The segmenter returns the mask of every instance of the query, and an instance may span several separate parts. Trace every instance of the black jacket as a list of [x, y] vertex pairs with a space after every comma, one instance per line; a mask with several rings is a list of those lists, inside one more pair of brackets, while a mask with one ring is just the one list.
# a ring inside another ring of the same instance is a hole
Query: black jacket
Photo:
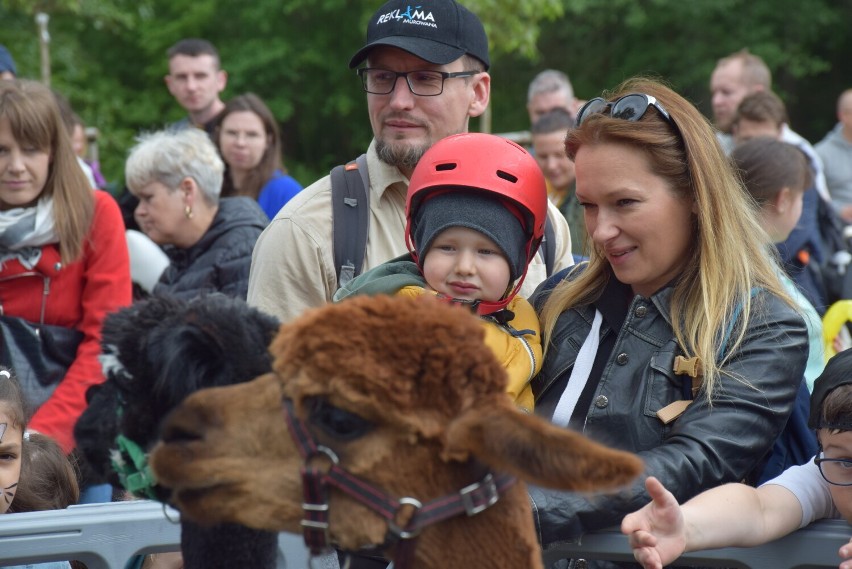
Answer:
[[207, 293], [217, 292], [242, 299], [246, 298], [251, 257], [255, 242], [268, 223], [268, 219], [256, 201], [246, 197], [221, 198], [218, 210], [209, 229], [194, 246], [184, 249], [168, 246], [164, 248], [171, 261], [152, 292], [157, 295], [169, 295], [186, 299]]
[[[618, 525], [624, 515], [645, 505], [650, 499], [644, 488], [644, 476], [655, 475], [681, 502], [712, 486], [745, 479], [769, 450], [788, 419], [804, 371], [807, 355], [807, 333], [802, 317], [785, 302], [765, 292], [757, 292], [743, 342], [723, 371], [731, 375], [721, 378], [721, 387], [710, 408], [703, 393], [674, 421], [666, 425], [655, 415], [662, 407], [684, 398], [684, 381], [690, 381], [689, 376], [673, 374], [674, 358], [683, 353], [676, 343], [669, 319], [671, 288], [664, 288], [650, 298], [632, 295], [626, 286], [612, 279], [597, 304], [604, 315], [600, 345], [612, 347], [601, 365], [597, 365], [599, 381], [587, 396], [588, 412], [578, 426], [587, 436], [611, 446], [638, 453], [645, 463], [645, 475], [617, 494], [598, 496], [531, 488], [530, 493], [543, 547], [592, 531]], [[536, 411], [551, 416], [594, 318], [594, 305], [564, 311], [548, 341], [548, 349], [541, 372], [532, 382], [536, 397]], [[567, 275], [565, 270], [541, 285], [532, 299], [539, 310], [547, 291]], [[621, 307], [613, 321], [624, 320], [618, 329], [612, 329], [607, 319], [613, 312], [613, 304]]]

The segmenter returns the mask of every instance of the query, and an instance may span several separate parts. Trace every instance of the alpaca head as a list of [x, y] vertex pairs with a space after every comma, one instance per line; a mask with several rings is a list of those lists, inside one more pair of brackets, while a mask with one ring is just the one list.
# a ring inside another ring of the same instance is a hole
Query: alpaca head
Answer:
[[[273, 372], [246, 384], [198, 391], [178, 406], [163, 426], [163, 439], [152, 452], [152, 467], [160, 483], [173, 489], [172, 500], [190, 519], [236, 522], [261, 529], [299, 531], [303, 515], [302, 458], [287, 427], [284, 410], [289, 407], [316, 443], [331, 450], [342, 469], [390, 497], [412, 497], [424, 503], [451, 493], [479, 480], [484, 468], [545, 486], [581, 490], [618, 487], [640, 473], [642, 463], [633, 455], [607, 449], [575, 434], [518, 411], [505, 392], [506, 373], [485, 343], [481, 321], [464, 309], [429, 298], [360, 297], [312, 310], [281, 329], [269, 348], [274, 356]], [[354, 550], [383, 542], [388, 534], [389, 522], [349, 495], [334, 488], [329, 495], [330, 537], [341, 548]], [[328, 468], [325, 457], [309, 461]]]
[[77, 444], [90, 468], [98, 475], [120, 486], [110, 462], [111, 453], [116, 447], [116, 437], [120, 434], [146, 450], [157, 440], [160, 422], [166, 414], [189, 394], [201, 388], [247, 381], [271, 370], [271, 358], [266, 348], [279, 327], [275, 319], [247, 306], [243, 301], [216, 294], [189, 301], [158, 297], [143, 300], [107, 316], [102, 331], [102, 362], [106, 382], [91, 388], [87, 394], [89, 405], [74, 428]]

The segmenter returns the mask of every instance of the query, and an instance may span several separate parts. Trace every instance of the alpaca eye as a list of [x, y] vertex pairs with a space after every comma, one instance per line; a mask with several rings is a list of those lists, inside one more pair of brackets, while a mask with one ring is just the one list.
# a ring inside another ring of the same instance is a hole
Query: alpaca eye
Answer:
[[372, 428], [372, 423], [355, 414], [333, 406], [324, 399], [316, 398], [309, 403], [311, 423], [323, 430], [329, 436], [344, 440], [351, 440], [361, 436]]

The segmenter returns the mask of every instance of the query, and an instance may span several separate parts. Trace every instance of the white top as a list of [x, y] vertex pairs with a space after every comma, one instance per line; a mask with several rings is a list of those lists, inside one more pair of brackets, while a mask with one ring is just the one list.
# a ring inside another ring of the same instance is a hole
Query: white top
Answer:
[[802, 528], [817, 520], [829, 518], [842, 518], [834, 503], [829, 490], [830, 485], [822, 476], [818, 467], [813, 460], [809, 460], [806, 464], [789, 468], [775, 478], [768, 481], [762, 485], [774, 484], [784, 487], [793, 493], [801, 504], [802, 510], [802, 520], [800, 526]]

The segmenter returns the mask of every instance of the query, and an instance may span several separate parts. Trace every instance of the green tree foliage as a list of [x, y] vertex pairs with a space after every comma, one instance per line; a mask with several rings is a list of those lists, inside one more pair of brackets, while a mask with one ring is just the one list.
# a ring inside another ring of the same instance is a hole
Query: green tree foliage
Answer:
[[[100, 129], [99, 149], [106, 177], [120, 184], [124, 159], [136, 132], [158, 128], [184, 116], [162, 82], [167, 70], [166, 49], [181, 37], [205, 37], [218, 47], [230, 79], [224, 98], [252, 90], [264, 99], [282, 123], [286, 163], [294, 175], [305, 184], [364, 150], [371, 136], [364, 95], [354, 73], [346, 67], [350, 56], [362, 44], [367, 21], [380, 2], [371, 0], [75, 0], [0, 0], [1, 42], [12, 50], [22, 76], [39, 78], [39, 41], [33, 15], [42, 9], [50, 14], [52, 85], [66, 95], [87, 123]], [[789, 106], [794, 127], [815, 141], [833, 124], [834, 100], [848, 82], [852, 37], [844, 29], [852, 19], [852, 0], [690, 0], [463, 0], [484, 20], [492, 48], [492, 131], [501, 132], [528, 128], [525, 108], [526, 86], [535, 73], [550, 66], [568, 72], [580, 97], [589, 98], [638, 73], [659, 75], [709, 113], [708, 79], [716, 59], [744, 46], [765, 58], [775, 73], [776, 87]]]
[[709, 78], [718, 59], [744, 47], [763, 57], [773, 72], [775, 89], [788, 105], [793, 128], [815, 142], [834, 124], [835, 101], [840, 92], [849, 87], [850, 67], [848, 56], [852, 51], [852, 38], [846, 29], [852, 18], [852, 0], [810, 0], [806, 2], [785, 0], [565, 0], [565, 15], [556, 21], [543, 23], [538, 44], [539, 54], [532, 67], [528, 59], [512, 54], [499, 60], [493, 72], [495, 131], [517, 130], [529, 127], [524, 107], [528, 82], [540, 69], [555, 68], [570, 74], [578, 98], [590, 98], [616, 86], [624, 79], [639, 74], [660, 76], [710, 116]]

